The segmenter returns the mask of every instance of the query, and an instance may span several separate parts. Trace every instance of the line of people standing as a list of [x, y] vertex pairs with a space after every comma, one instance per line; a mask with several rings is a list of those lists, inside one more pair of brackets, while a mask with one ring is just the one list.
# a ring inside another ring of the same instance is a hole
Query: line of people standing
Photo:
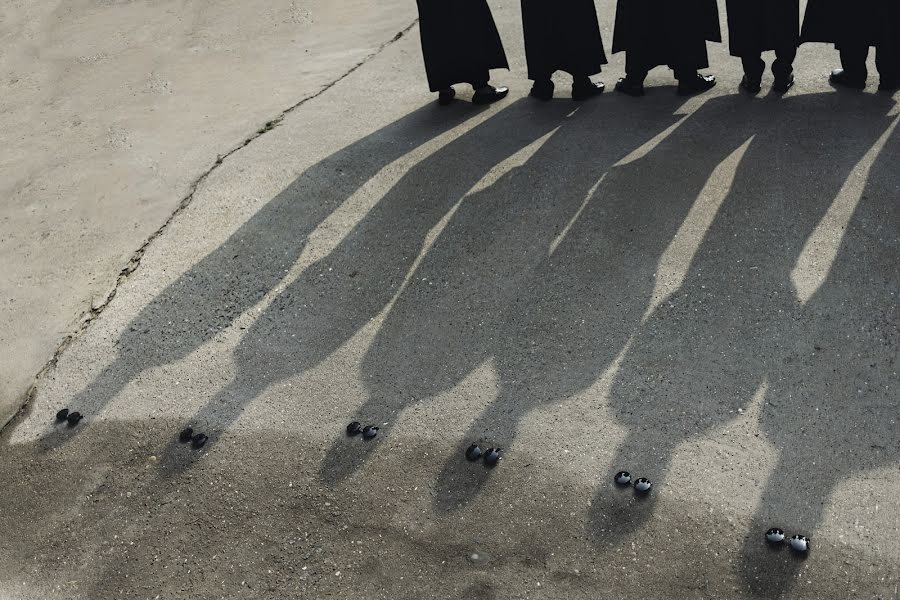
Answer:
[[[751, 94], [759, 93], [766, 65], [761, 56], [764, 51], [774, 50], [777, 58], [772, 65], [775, 93], [786, 93], [794, 84], [793, 64], [800, 42], [831, 42], [839, 49], [842, 67], [833, 71], [829, 80], [836, 86], [864, 89], [867, 77], [866, 61], [870, 47], [875, 47], [881, 91], [892, 92], [900, 89], [900, 0], [810, 0], [801, 30], [800, 0], [726, 0], [731, 55], [741, 58], [744, 72], [741, 88]], [[617, 0], [612, 52], [626, 52], [626, 72], [614, 89], [631, 97], [644, 95], [644, 79], [652, 68], [665, 65], [673, 70], [681, 96], [709, 91], [716, 83], [714, 75], [700, 73], [709, 66], [706, 42], [722, 42], [717, 0]], [[486, 0], [417, 0], [423, 52], [430, 90], [439, 94], [439, 103], [448, 105], [455, 96], [454, 84], [467, 83], [474, 87], [473, 103], [488, 104], [506, 97], [509, 88], [490, 85], [490, 69], [509, 68], [504, 48]], [[573, 77], [572, 98], [581, 101], [604, 92], [604, 83], [591, 80], [607, 62], [594, 0], [521, 0], [528, 76], [533, 82], [530, 96], [549, 101], [554, 95], [553, 72], [564, 71]]]

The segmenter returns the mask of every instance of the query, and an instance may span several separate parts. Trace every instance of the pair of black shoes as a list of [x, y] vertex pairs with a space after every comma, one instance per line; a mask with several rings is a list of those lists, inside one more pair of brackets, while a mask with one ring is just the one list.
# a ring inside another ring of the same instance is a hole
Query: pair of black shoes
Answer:
[[[603, 93], [605, 89], [605, 84], [601, 82], [594, 82], [587, 78], [579, 78], [572, 84], [572, 99], [576, 101], [583, 101], [599, 95]], [[530, 92], [530, 96], [543, 101], [550, 101], [553, 97], [555, 87], [552, 81], [548, 79], [546, 80], [539, 80], [535, 82]]]
[[[712, 75], [704, 75], [696, 72], [694, 76], [683, 78], [678, 80], [677, 94], [681, 96], [689, 96], [694, 95], [708, 91], [716, 85], [716, 78]], [[615, 87], [616, 91], [633, 97], [640, 97], [645, 95], [643, 81], [632, 78], [626, 76], [618, 81]]]
[[[795, 85], [795, 78], [792, 72], [791, 74], [785, 77], [776, 77], [772, 87], [772, 91], [779, 94], [783, 94], [790, 90]], [[753, 96], [761, 92], [761, 78], [757, 78], [751, 77], [745, 74], [740, 84], [741, 89]]]
[[[854, 76], [843, 69], [836, 69], [830, 74], [829, 81], [835, 86], [858, 90], [863, 90], [866, 85], [866, 76]], [[882, 77], [878, 87], [879, 91], [892, 93], [900, 90], [900, 76], [893, 78], [888, 78]]]
[[[495, 87], [487, 84], [486, 86], [476, 89], [472, 99], [472, 103], [478, 105], [485, 105], [493, 103], [503, 99], [508, 95], [509, 91], [508, 87]], [[445, 106], [451, 104], [456, 95], [455, 89], [451, 87], [439, 92], [438, 101], [439, 105]]]

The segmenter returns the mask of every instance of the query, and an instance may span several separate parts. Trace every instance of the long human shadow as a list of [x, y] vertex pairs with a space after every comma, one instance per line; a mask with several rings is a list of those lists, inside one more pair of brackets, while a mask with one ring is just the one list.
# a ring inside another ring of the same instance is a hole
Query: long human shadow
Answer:
[[772, 367], [760, 427], [780, 455], [767, 483], [746, 541], [740, 568], [745, 585], [757, 596], [776, 598], [789, 593], [800, 564], [787, 553], [769, 553], [761, 542], [763, 532], [773, 526], [812, 536], [812, 557], [818, 551], [814, 533], [824, 520], [827, 503], [836, 486], [868, 471], [900, 464], [900, 375], [900, 204], [896, 198], [900, 185], [900, 131], [896, 128], [874, 163], [861, 198], [843, 236], [841, 246], [826, 280], [805, 306], [796, 310], [785, 324], [783, 353]]
[[[679, 193], [655, 215], [646, 215], [636, 188], [663, 194], [667, 178], [680, 168], [676, 165], [642, 159], [622, 167], [613, 167], [682, 118], [673, 114], [680, 107], [677, 99], [639, 106], [621, 101], [587, 105], [565, 121], [522, 166], [513, 168], [489, 187], [467, 198], [447, 225], [392, 308], [365, 357], [362, 370], [368, 398], [355, 417], [362, 421], [392, 421], [408, 406], [451, 390], [483, 363], [490, 361], [496, 372], [498, 391], [469, 429], [457, 452], [448, 458], [438, 480], [435, 502], [440, 510], [451, 510], [472, 501], [490, 474], [462, 459], [464, 446], [473, 441], [506, 448], [514, 441], [519, 421], [535, 407], [561, 401], [591, 385], [620, 350], [639, 315], [630, 296], [653, 288], [651, 279], [618, 289], [597, 285], [646, 255], [634, 256], [637, 239], [664, 248], [659, 236], [673, 233], [694, 196]], [[321, 468], [324, 481], [334, 484], [359, 469], [378, 445], [354, 445], [338, 437]], [[645, 220], [658, 221], [659, 231], [645, 231]], [[697, 175], [693, 184], [699, 190], [705, 180]]]
[[[280, 282], [302, 253], [312, 232], [343, 203], [387, 165], [461, 123], [475, 113], [459, 105], [441, 108], [431, 105], [423, 107], [331, 155], [303, 172], [293, 183], [256, 213], [222, 244], [167, 287], [137, 315], [117, 341], [118, 352], [114, 361], [70, 401], [70, 406], [86, 415], [97, 414], [131, 381], [144, 371], [182, 359], [231, 325], [238, 316], [257, 303]], [[60, 430], [48, 437], [47, 442], [63, 442], [82, 428]]]
[[[723, 124], [697, 138], [697, 129], [685, 124], [670, 136], [674, 147], [697, 141], [721, 158], [746, 143], [729, 189], [689, 263], [682, 285], [649, 315], [634, 335], [614, 377], [609, 402], [616, 420], [628, 432], [617, 449], [610, 470], [624, 469], [653, 480], [656, 487], [678, 485], [666, 479], [674, 453], [683, 442], [701, 436], [739, 416], [738, 409], [747, 409], [761, 385], [782, 375], [782, 361], [795, 341], [790, 333], [802, 315], [791, 275], [805, 244], [864, 155], [886, 131], [892, 120], [887, 115], [894, 103], [885, 98], [855, 98], [833, 93], [791, 97], [783, 100], [748, 104], [738, 111], [725, 99], [712, 100], [692, 115], [691, 122]], [[654, 501], [636, 502], [614, 489], [610, 473], [607, 485], [600, 486], [590, 512], [590, 532], [598, 547], [613, 546], [642, 525], [654, 510]], [[792, 398], [786, 410], [807, 411], [806, 395]], [[685, 169], [694, 169], [690, 155], [672, 156], [665, 160], [681, 161]]]
[[[559, 105], [536, 112], [534, 102], [519, 100], [448, 143], [409, 169], [330, 253], [309, 266], [269, 304], [242, 338], [234, 354], [236, 370], [233, 380], [195, 414], [194, 422], [208, 424], [210, 441], [215, 441], [254, 399], [270, 385], [314, 368], [362, 329], [386, 307], [398, 290], [425, 242], [427, 236], [455, 204], [493, 168], [555, 127], [570, 108]], [[186, 468], [190, 462], [176, 460], [168, 462], [176, 469]], [[167, 456], [180, 456], [173, 446]]]

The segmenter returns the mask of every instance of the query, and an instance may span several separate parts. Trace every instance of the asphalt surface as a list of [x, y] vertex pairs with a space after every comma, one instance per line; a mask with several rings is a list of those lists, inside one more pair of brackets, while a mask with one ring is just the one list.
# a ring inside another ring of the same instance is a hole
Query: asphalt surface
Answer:
[[[21, 598], [754, 598], [897, 598], [900, 584], [900, 375], [900, 234], [897, 105], [885, 94], [834, 92], [825, 79], [837, 56], [826, 46], [804, 47], [797, 61], [798, 85], [784, 97], [739, 95], [739, 65], [719, 46], [710, 49], [719, 87], [695, 99], [678, 98], [667, 70], [654, 70], [642, 100], [610, 94], [580, 105], [567, 98], [564, 76], [556, 83], [560, 98], [547, 104], [527, 98], [516, 4], [492, 3], [514, 70], [494, 77], [514, 87], [509, 100], [489, 108], [472, 107], [466, 89], [452, 106], [440, 109], [426, 93], [415, 28], [211, 171], [192, 201], [146, 250], [139, 268], [121, 281], [111, 302], [40, 379], [34, 399], [0, 437], [3, 511], [0, 515], [0, 597]], [[770, 526], [812, 538], [806, 559], [763, 542]], [[504, 449], [496, 469], [464, 460], [472, 442]], [[620, 469], [654, 481], [646, 498], [612, 482]], [[353, 420], [381, 426], [374, 441], [345, 436]], [[177, 441], [188, 424], [211, 438], [199, 451]], [[75, 428], [53, 421], [62, 406], [86, 415]], [[599, 3], [606, 42], [611, 41], [612, 7]], [[611, 85], [623, 69], [618, 54], [602, 78]]]
[[5, 351], [0, 364], [0, 428], [18, 412], [42, 368], [51, 362], [61, 345], [104, 308], [119, 278], [139, 265], [143, 246], [187, 202], [218, 160], [244, 145], [297, 104], [323, 90], [415, 20], [415, 7], [401, 0], [275, 0], [262, 6], [237, 0], [148, 0], [140, 2], [93, 0], [26, 2], [11, 0], [0, 6], [0, 167], [0, 345]]

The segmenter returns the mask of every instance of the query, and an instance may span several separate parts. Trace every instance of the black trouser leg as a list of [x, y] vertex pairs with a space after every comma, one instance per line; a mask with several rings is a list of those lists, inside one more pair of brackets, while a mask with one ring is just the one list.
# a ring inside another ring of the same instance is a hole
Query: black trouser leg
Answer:
[[626, 65], [625, 69], [627, 79], [635, 83], [643, 84], [649, 70], [647, 67], [646, 62], [640, 54], [629, 50], [626, 54]]
[[489, 85], [490, 75], [489, 71], [485, 71], [483, 75], [483, 80], [481, 77], [474, 79], [469, 83], [472, 85], [473, 89], [478, 90], [485, 87]]
[[675, 78], [679, 81], [689, 81], [697, 77], [697, 69], [678, 64], [673, 65], [673, 70]]
[[865, 81], [867, 74], [866, 59], [868, 55], [868, 46], [862, 45], [853, 45], [843, 44], [840, 49], [840, 54], [842, 67], [849, 78], [858, 81]]
[[573, 73], [572, 76], [573, 81], [573, 85], [591, 85], [591, 80], [589, 75]]
[[876, 50], [876, 64], [880, 78], [883, 83], [896, 83], [900, 82], [900, 41], [896, 41], [892, 44], [890, 43], [878, 46]]
[[744, 73], [748, 79], [755, 81], [761, 80], [766, 64], [762, 59], [760, 54], [754, 55], [745, 55], [741, 57]]
[[772, 72], [777, 80], [789, 79], [793, 72], [793, 63], [796, 57], [797, 51], [796, 45], [783, 48], [776, 49], [776, 59], [772, 66]]

